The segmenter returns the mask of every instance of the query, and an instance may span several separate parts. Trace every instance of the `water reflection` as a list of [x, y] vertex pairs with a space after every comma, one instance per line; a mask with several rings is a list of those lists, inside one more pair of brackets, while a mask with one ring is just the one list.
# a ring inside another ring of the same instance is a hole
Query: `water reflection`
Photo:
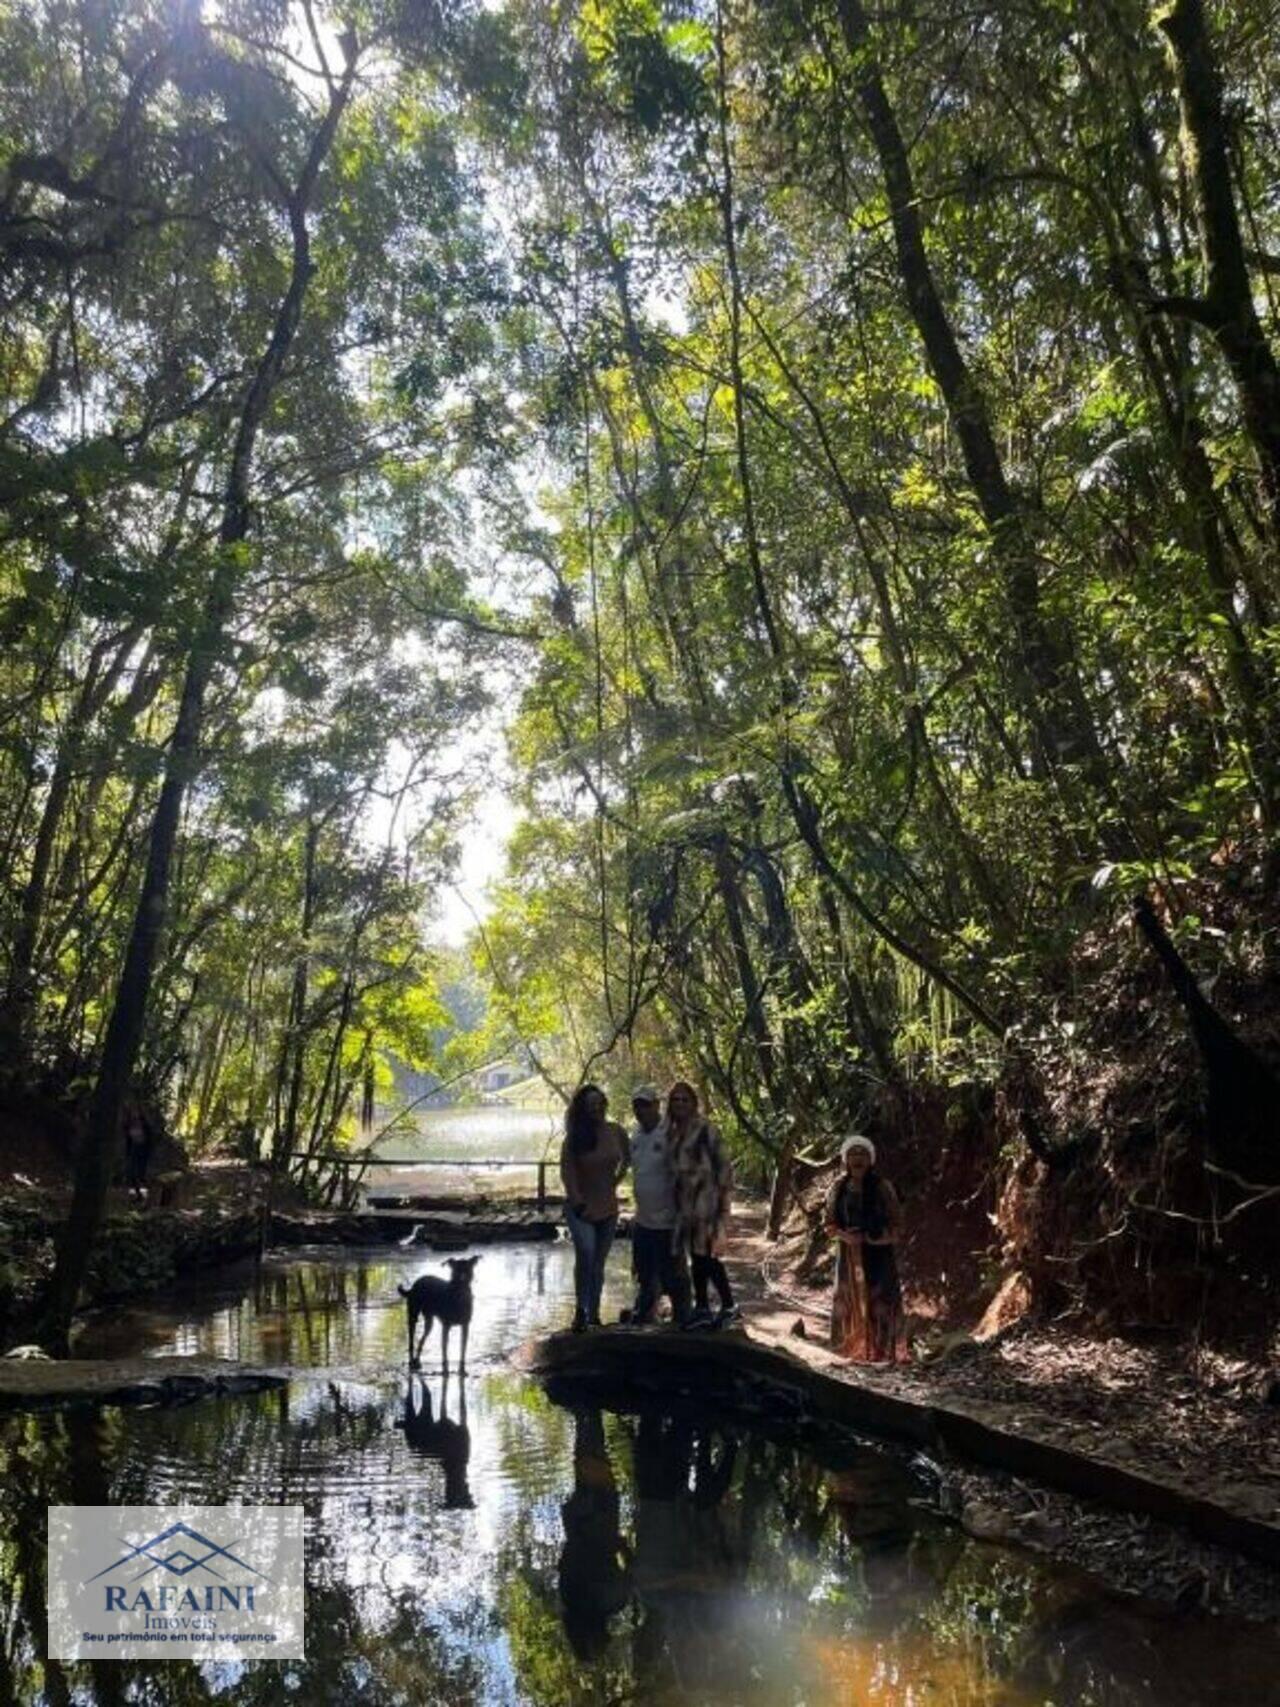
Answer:
[[[257, 1273], [251, 1263], [193, 1279], [182, 1293], [118, 1308], [86, 1324], [75, 1338], [76, 1355], [93, 1358], [146, 1354], [220, 1356], [246, 1362], [387, 1371], [405, 1368], [406, 1309], [397, 1288], [425, 1273], [447, 1278], [447, 1256], [424, 1249], [393, 1246], [358, 1252], [301, 1251], [276, 1254]], [[482, 1249], [473, 1282], [474, 1311], [467, 1358], [474, 1364], [503, 1354], [538, 1329], [568, 1324], [573, 1312], [572, 1274], [567, 1245], [532, 1243]], [[631, 1299], [624, 1254], [614, 1262], [604, 1303], [613, 1312]], [[440, 1354], [437, 1326], [425, 1354], [438, 1370]]]
[[[1280, 1644], [1271, 1632], [1149, 1618], [1023, 1556], [974, 1543], [925, 1508], [905, 1467], [868, 1447], [814, 1448], [688, 1408], [626, 1416], [582, 1402], [560, 1407], [500, 1362], [500, 1350], [572, 1308], [567, 1250], [490, 1251], [477, 1271], [473, 1372], [407, 1374], [397, 1282], [431, 1264], [421, 1253], [277, 1264], [259, 1289], [119, 1319], [96, 1333], [154, 1351], [238, 1346], [248, 1358], [273, 1353], [313, 1370], [281, 1391], [164, 1410], [82, 1412], [0, 1419], [0, 1703], [143, 1702], [540, 1704], [740, 1704], [745, 1707], [883, 1703], [1021, 1707], [1050, 1702], [1156, 1707], [1263, 1700], [1272, 1689]], [[52, 1503], [144, 1502], [298, 1501], [307, 1508], [307, 1661], [172, 1665], [106, 1661], [64, 1668], [45, 1660], [45, 1507]]]
[[635, 1496], [635, 1591], [642, 1614], [636, 1642], [636, 1671], [652, 1692], [680, 1683], [698, 1698], [714, 1688], [726, 1654], [732, 1651], [741, 1604], [739, 1587], [751, 1564], [748, 1534], [744, 1534], [740, 1502], [726, 1502], [737, 1454], [737, 1442], [705, 1428], [697, 1430], [686, 1420], [648, 1413], [640, 1418], [631, 1443]]
[[444, 1473], [444, 1509], [449, 1510], [473, 1509], [475, 1503], [468, 1485], [467, 1474], [471, 1449], [471, 1439], [466, 1418], [466, 1373], [456, 1374], [455, 1381], [458, 1397], [458, 1417], [451, 1421], [446, 1412], [450, 1377], [446, 1370], [441, 1379], [438, 1417], [433, 1415], [431, 1390], [428, 1383], [415, 1373], [408, 1381], [401, 1424], [407, 1445], [417, 1456], [440, 1463]]
[[573, 1489], [560, 1509], [565, 1534], [558, 1567], [559, 1589], [565, 1633], [576, 1657], [590, 1661], [607, 1647], [610, 1619], [627, 1605], [630, 1591], [629, 1551], [621, 1534], [621, 1502], [617, 1483], [605, 1443], [603, 1414], [597, 1409], [584, 1409], [574, 1412]]
[[[555, 1162], [561, 1131], [560, 1119], [552, 1113], [503, 1105], [416, 1109], [407, 1121], [378, 1141], [361, 1185], [365, 1196], [398, 1196], [530, 1193], [536, 1185], [538, 1161]], [[378, 1167], [377, 1155], [392, 1156], [402, 1161], [422, 1157], [456, 1160], [457, 1167]], [[485, 1160], [527, 1158], [528, 1168], [485, 1169]]]

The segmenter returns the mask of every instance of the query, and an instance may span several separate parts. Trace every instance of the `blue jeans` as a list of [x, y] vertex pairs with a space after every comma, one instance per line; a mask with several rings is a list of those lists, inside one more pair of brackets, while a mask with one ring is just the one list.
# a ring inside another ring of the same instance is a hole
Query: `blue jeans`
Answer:
[[612, 1244], [617, 1222], [616, 1214], [596, 1222], [577, 1215], [571, 1206], [566, 1206], [565, 1217], [575, 1249], [575, 1291], [577, 1306], [589, 1321], [598, 1321], [607, 1257]]

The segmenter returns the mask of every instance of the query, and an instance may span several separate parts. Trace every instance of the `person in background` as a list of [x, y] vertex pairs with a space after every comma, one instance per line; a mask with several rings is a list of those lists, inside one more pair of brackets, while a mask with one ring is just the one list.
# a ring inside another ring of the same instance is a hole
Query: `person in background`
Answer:
[[650, 1320], [663, 1293], [670, 1297], [676, 1321], [683, 1323], [689, 1315], [689, 1284], [684, 1255], [675, 1249], [674, 1238], [676, 1215], [675, 1178], [670, 1158], [668, 1127], [662, 1117], [660, 1092], [652, 1085], [642, 1085], [633, 1093], [632, 1104], [636, 1122], [629, 1136], [635, 1209], [632, 1231], [632, 1247], [638, 1290], [630, 1321], [639, 1326]]
[[627, 1135], [620, 1125], [607, 1119], [608, 1101], [600, 1087], [587, 1082], [576, 1091], [567, 1108], [559, 1169], [565, 1194], [566, 1220], [575, 1250], [576, 1310], [572, 1325], [575, 1333], [600, 1324], [600, 1306], [606, 1262], [616, 1229], [618, 1210], [617, 1184], [630, 1162]]
[[151, 1137], [140, 1109], [136, 1105], [130, 1110], [125, 1123], [125, 1185], [137, 1201], [146, 1197], [146, 1181], [151, 1149]]
[[902, 1296], [895, 1251], [902, 1220], [898, 1195], [875, 1167], [875, 1145], [865, 1135], [847, 1137], [841, 1148], [842, 1171], [830, 1191], [826, 1207], [826, 1230], [838, 1241], [836, 1286], [832, 1309], [831, 1344], [841, 1355], [858, 1362], [900, 1361], [905, 1357], [902, 1315]]
[[[676, 1216], [674, 1243], [677, 1251], [690, 1257], [696, 1308], [684, 1325], [691, 1328], [726, 1325], [741, 1319], [721, 1256], [726, 1238], [732, 1187], [732, 1169], [718, 1133], [699, 1111], [697, 1092], [687, 1082], [676, 1082], [668, 1093], [666, 1111], [669, 1153], [675, 1180]], [[719, 1315], [713, 1318], [709, 1308], [709, 1288], [714, 1285], [720, 1301]]]

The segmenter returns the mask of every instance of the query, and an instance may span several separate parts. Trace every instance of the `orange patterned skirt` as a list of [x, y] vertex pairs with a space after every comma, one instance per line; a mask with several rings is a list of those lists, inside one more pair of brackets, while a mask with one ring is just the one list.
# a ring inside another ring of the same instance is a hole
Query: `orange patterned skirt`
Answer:
[[882, 1247], [875, 1267], [879, 1270], [877, 1284], [868, 1286], [861, 1249], [852, 1248], [842, 1241], [838, 1245], [836, 1282], [831, 1321], [830, 1344], [839, 1355], [853, 1362], [899, 1362], [907, 1360], [900, 1287], [892, 1247]]

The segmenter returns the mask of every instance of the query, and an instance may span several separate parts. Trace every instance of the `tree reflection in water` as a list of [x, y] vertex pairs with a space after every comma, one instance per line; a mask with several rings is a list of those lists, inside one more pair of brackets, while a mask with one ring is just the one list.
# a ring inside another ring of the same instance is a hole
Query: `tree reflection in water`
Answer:
[[[407, 1265], [359, 1258], [290, 1259], [257, 1290], [213, 1298], [205, 1310], [147, 1308], [141, 1342], [154, 1350], [278, 1350], [316, 1369], [283, 1389], [178, 1408], [0, 1416], [0, 1707], [125, 1702], [170, 1707], [215, 1700], [223, 1707], [289, 1702], [570, 1707], [613, 1701], [643, 1707], [778, 1707], [948, 1702], [949, 1707], [1204, 1706], [1268, 1699], [1280, 1656], [1274, 1632], [1147, 1616], [1030, 1557], [975, 1542], [931, 1512], [906, 1466], [881, 1451], [717, 1419], [698, 1405], [623, 1411], [579, 1394], [560, 1406], [496, 1355], [565, 1312], [573, 1284], [566, 1250], [494, 1252], [472, 1331], [478, 1366], [465, 1382], [405, 1377], [398, 1281]], [[302, 1662], [56, 1664], [46, 1660], [45, 1508], [53, 1503], [176, 1503], [302, 1502], [307, 1515], [307, 1659]]]

